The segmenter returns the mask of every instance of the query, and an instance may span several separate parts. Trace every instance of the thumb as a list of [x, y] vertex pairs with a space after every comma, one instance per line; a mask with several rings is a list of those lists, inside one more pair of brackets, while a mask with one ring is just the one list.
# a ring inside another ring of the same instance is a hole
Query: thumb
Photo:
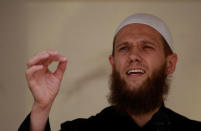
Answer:
[[67, 63], [67, 59], [64, 57], [62, 57], [61, 61], [59, 63], [55, 72], [54, 73], [55, 76], [60, 80], [61, 80], [65, 71]]

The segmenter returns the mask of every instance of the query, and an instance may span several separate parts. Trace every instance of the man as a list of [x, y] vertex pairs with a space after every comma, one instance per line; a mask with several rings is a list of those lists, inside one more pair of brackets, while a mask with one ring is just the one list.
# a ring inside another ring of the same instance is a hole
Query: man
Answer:
[[[168, 131], [184, 129], [189, 130], [201, 130], [201, 123], [196, 121], [191, 120], [172, 111], [164, 106], [164, 101], [167, 94], [168, 94], [169, 84], [168, 77], [175, 71], [177, 60], [177, 56], [173, 51], [173, 44], [171, 36], [167, 27], [162, 20], [154, 16], [147, 14], [134, 14], [125, 19], [116, 30], [114, 37], [112, 55], [108, 58], [112, 67], [111, 82], [110, 88], [111, 92], [108, 100], [111, 104], [111, 106], [106, 108], [98, 114], [87, 119], [78, 119], [66, 122], [61, 125], [61, 130], [75, 131], [96, 130], [114, 130], [137, 131], [141, 130], [162, 131]], [[37, 131], [50, 130], [48, 119], [49, 113], [54, 100], [58, 92], [59, 88], [67, 62], [66, 58], [65, 58], [54, 51], [46, 51], [37, 54], [27, 62], [28, 68], [26, 72], [27, 80], [34, 99], [32, 110], [29, 116], [25, 120], [19, 129], [20, 130], [26, 130]], [[57, 70], [53, 73], [48, 70], [48, 65], [53, 61], [58, 61], [59, 63]]]

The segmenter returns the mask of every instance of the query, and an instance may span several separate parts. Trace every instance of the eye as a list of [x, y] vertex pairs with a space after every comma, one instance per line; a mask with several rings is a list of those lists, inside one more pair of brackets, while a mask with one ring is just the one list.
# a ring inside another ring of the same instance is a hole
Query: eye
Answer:
[[153, 47], [148, 45], [144, 45], [143, 48], [144, 49], [153, 49]]
[[123, 50], [121, 51], [125, 50], [128, 50], [128, 47], [122, 47], [118, 50]]
[[144, 48], [152, 48], [149, 46], [144, 46]]

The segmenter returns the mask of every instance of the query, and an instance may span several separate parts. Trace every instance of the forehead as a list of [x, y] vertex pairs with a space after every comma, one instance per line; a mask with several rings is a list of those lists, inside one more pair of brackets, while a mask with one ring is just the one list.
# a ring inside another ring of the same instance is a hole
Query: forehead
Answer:
[[161, 39], [162, 41], [162, 37], [161, 35], [157, 30], [152, 27], [148, 25], [136, 23], [132, 24], [127, 25], [120, 30], [117, 34], [115, 40], [115, 44], [117, 41], [117, 43], [122, 41], [123, 40], [132, 38], [136, 38], [149, 39], [160, 43]]

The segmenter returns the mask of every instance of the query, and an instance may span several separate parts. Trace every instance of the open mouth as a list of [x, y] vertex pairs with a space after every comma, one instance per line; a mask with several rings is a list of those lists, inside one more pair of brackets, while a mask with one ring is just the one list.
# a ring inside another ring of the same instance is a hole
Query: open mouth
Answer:
[[129, 70], [125, 73], [128, 75], [138, 75], [139, 74], [140, 75], [145, 73], [145, 70], [141, 69], [133, 69]]

